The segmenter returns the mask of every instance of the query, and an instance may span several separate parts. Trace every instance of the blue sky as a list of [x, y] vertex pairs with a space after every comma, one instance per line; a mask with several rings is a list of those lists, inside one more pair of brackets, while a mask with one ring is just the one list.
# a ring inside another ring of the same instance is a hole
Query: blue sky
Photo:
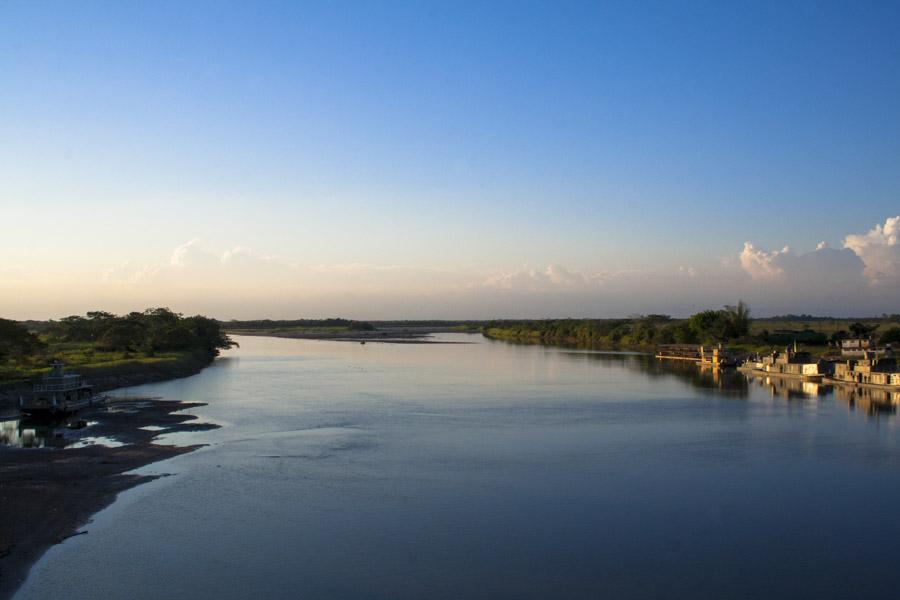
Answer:
[[[698, 3], [152, 2], [0, 2], [0, 199], [5, 220], [28, 226], [5, 228], [0, 266], [45, 282], [62, 272], [94, 275], [127, 263], [145, 268], [170, 263], [173, 250], [195, 239], [216, 256], [238, 246], [298, 268], [362, 265], [452, 272], [441, 285], [470, 287], [515, 271], [558, 265], [578, 274], [712, 268], [738, 258], [746, 240], [760, 248], [808, 253], [822, 240], [839, 249], [847, 235], [867, 233], [900, 210], [900, 3]], [[328, 313], [330, 294], [399, 287], [376, 279], [364, 290], [322, 282], [307, 274], [300, 287], [322, 293], [320, 304], [301, 304], [307, 311]], [[116, 297], [116, 307], [152, 299], [175, 304], [182, 296], [162, 284], [155, 294]], [[7, 280], [18, 298], [0, 310], [20, 314], [37, 289]], [[535, 306], [563, 314], [588, 309], [564, 295]], [[405, 302], [429, 291], [408, 281]], [[241, 310], [291, 311], [252, 301]], [[381, 307], [392, 316], [407, 304]], [[184, 304], [204, 310], [200, 296]]]

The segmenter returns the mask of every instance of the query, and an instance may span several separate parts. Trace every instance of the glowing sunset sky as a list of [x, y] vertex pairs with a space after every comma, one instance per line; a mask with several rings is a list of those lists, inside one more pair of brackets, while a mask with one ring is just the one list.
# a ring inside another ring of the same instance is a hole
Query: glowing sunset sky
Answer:
[[681, 315], [745, 298], [758, 315], [789, 312], [854, 315], [900, 312], [900, 11], [898, 3], [720, 3], [326, 2], [0, 2], [0, 317], [45, 319], [98, 308], [120, 312], [156, 305], [223, 318], [343, 316], [361, 318], [611, 317], [651, 311]]

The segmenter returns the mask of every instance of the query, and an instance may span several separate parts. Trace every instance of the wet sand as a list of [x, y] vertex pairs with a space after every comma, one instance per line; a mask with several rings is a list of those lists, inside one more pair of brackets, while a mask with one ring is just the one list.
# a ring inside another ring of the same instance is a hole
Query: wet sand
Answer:
[[[89, 522], [92, 515], [111, 504], [120, 492], [156, 478], [125, 473], [143, 466], [195, 450], [199, 445], [178, 447], [154, 444], [153, 439], [163, 433], [217, 429], [215, 424], [195, 423], [196, 417], [179, 411], [198, 407], [204, 404], [150, 399], [113, 400], [107, 404], [80, 411], [76, 417], [94, 423], [82, 429], [68, 430], [63, 426], [47, 441], [53, 446], [83, 443], [89, 438], [113, 438], [123, 446], [109, 447], [95, 444], [74, 448], [32, 448], [0, 447], [0, 506], [2, 510], [0, 521], [0, 599], [10, 598], [24, 581], [31, 566], [49, 547], [81, 532], [80, 527]], [[164, 430], [147, 431], [141, 427], [157, 426]]]

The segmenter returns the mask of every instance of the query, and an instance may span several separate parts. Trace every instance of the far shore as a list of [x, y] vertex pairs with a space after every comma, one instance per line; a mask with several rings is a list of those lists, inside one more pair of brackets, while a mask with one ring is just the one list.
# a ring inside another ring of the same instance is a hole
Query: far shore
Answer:
[[343, 330], [339, 331], [323, 330], [302, 330], [296, 331], [272, 329], [254, 330], [244, 329], [224, 330], [227, 334], [235, 336], [278, 337], [282, 338], [359, 342], [402, 344], [464, 344], [468, 342], [433, 340], [428, 338], [435, 333], [461, 333], [459, 329], [448, 327], [390, 327], [374, 330]]

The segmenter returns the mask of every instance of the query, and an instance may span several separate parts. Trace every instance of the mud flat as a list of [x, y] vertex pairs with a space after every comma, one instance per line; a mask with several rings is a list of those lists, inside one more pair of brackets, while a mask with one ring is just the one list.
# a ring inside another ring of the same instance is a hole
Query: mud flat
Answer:
[[91, 516], [112, 503], [120, 492], [156, 478], [127, 473], [142, 466], [193, 451], [201, 446], [167, 446], [154, 443], [156, 436], [167, 433], [215, 429], [219, 425], [196, 422], [195, 416], [181, 412], [204, 404], [150, 399], [112, 399], [107, 404], [80, 411], [75, 418], [87, 422], [87, 426], [80, 429], [68, 429], [65, 423], [24, 422], [21, 428], [13, 425], [4, 430], [4, 445], [0, 445], [0, 581], [0, 599], [10, 598], [24, 581], [31, 566], [49, 547], [81, 532], [80, 527], [89, 522]]

